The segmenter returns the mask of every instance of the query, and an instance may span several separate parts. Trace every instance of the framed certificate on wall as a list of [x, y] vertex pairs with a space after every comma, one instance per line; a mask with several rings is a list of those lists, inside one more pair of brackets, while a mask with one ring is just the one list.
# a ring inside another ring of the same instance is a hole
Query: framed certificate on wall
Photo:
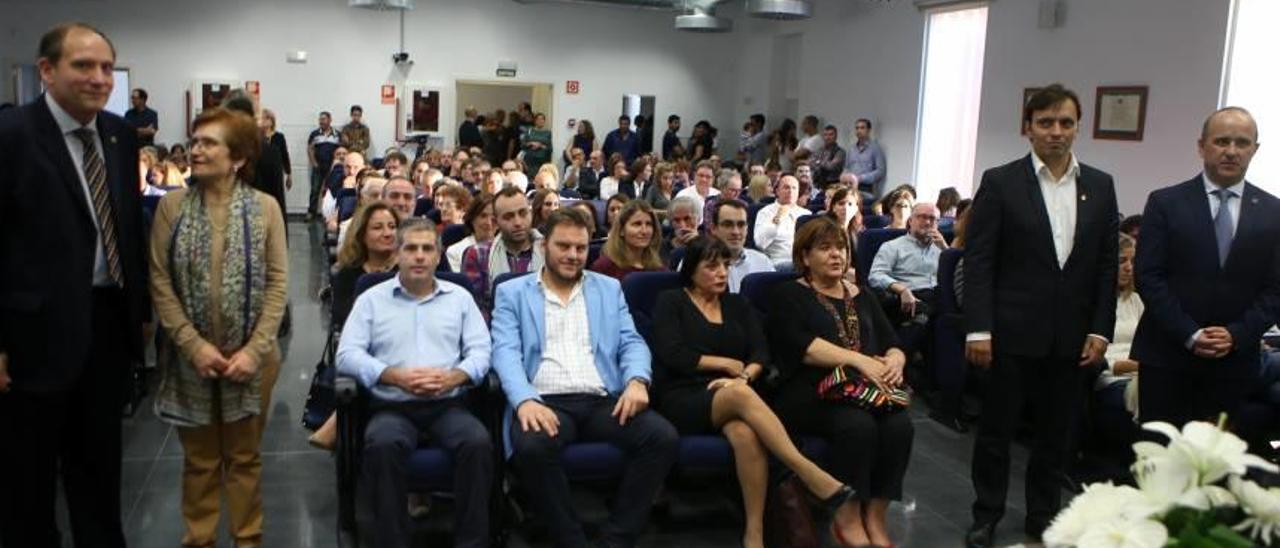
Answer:
[[1099, 86], [1097, 90], [1095, 113], [1094, 134], [1095, 139], [1143, 141], [1148, 92], [1148, 86]]

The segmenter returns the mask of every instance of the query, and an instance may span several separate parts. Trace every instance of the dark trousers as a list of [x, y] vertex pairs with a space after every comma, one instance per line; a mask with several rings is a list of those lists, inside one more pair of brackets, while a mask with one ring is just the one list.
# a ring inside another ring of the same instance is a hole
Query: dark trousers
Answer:
[[[1142, 422], [1165, 421], [1180, 427], [1188, 421], [1201, 420], [1217, 424], [1219, 413], [1227, 413], [1229, 419], [1234, 419], [1239, 407], [1260, 385], [1258, 363], [1225, 363], [1215, 360], [1198, 361], [1189, 366], [1173, 367], [1143, 362], [1139, 382], [1139, 412]], [[1150, 439], [1165, 442], [1165, 438], [1157, 434]]]
[[310, 183], [308, 207], [308, 214], [315, 215], [320, 211], [320, 200], [324, 186], [324, 178], [325, 174], [318, 168], [312, 168], [310, 171]]
[[1084, 382], [1093, 370], [1080, 367], [1076, 359], [1046, 358], [1036, 359], [997, 354], [991, 369], [972, 460], [972, 476], [976, 497], [972, 510], [975, 522], [979, 524], [997, 523], [1004, 514], [1010, 473], [1010, 445], [1021, 421], [1024, 404], [1031, 403], [1034, 437], [1025, 478], [1027, 523], [1028, 529], [1043, 529], [1060, 510], [1062, 479], [1072, 445], [1071, 439], [1086, 395]]
[[580, 395], [546, 396], [543, 402], [556, 413], [560, 424], [557, 437], [550, 437], [544, 432], [524, 432], [517, 420], [511, 426], [512, 457], [540, 516], [548, 522], [556, 546], [578, 548], [587, 546], [587, 540], [573, 507], [569, 483], [560, 461], [561, 451], [567, 445], [576, 441], [608, 442], [620, 448], [627, 456], [627, 463], [609, 520], [602, 531], [609, 546], [632, 547], [647, 525], [653, 501], [676, 458], [678, 439], [675, 427], [651, 409], [640, 412], [623, 426], [611, 414], [617, 400], [611, 397]]
[[14, 385], [10, 393], [0, 395], [0, 508], [0, 544], [14, 548], [41, 548], [62, 546], [55, 519], [56, 490], [60, 473], [75, 546], [125, 547], [121, 518], [121, 415], [128, 393], [129, 357], [123, 341], [129, 340], [120, 320], [127, 312], [120, 290], [95, 290], [91, 314], [94, 337], [84, 369], [75, 384], [67, 390], [34, 394]]
[[909, 462], [913, 443], [914, 431], [909, 412], [872, 413], [853, 405], [819, 400], [811, 384], [794, 382], [785, 387], [775, 406], [779, 417], [796, 439], [809, 435], [821, 437], [831, 445], [830, 454], [827, 458], [827, 470], [838, 480], [854, 488], [860, 500], [880, 499], [897, 500], [902, 498], [903, 481]]
[[410, 546], [412, 529], [407, 511], [407, 463], [413, 451], [419, 447], [419, 435], [424, 432], [432, 443], [450, 452], [454, 466], [454, 492], [456, 499], [455, 547], [486, 547], [490, 542], [489, 505], [495, 470], [495, 455], [490, 435], [481, 422], [466, 409], [461, 397], [448, 400], [377, 407], [365, 430], [362, 468], [357, 498], [358, 521], [364, 537], [371, 539], [374, 546], [392, 548]]

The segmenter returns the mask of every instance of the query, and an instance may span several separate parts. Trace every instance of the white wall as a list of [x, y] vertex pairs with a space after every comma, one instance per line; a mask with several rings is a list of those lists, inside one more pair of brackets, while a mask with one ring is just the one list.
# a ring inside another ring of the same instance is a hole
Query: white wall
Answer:
[[[1081, 159], [1116, 176], [1121, 211], [1139, 212], [1149, 191], [1191, 177], [1200, 167], [1194, 148], [1201, 121], [1217, 104], [1229, 0], [1066, 0], [1066, 17], [1060, 29], [1037, 29], [1038, 2], [1030, 0], [992, 0], [990, 8], [982, 102], [974, 185], [983, 170], [1025, 154], [1029, 146], [1018, 134], [1022, 88], [1059, 81], [1081, 94], [1085, 119], [1075, 148]], [[740, 52], [748, 61], [769, 59], [773, 35], [800, 32], [802, 36], [800, 114], [814, 113], [840, 127], [843, 144], [850, 136], [853, 120], [864, 116], [872, 119], [888, 157], [890, 185], [911, 181], [925, 16], [908, 1], [882, 3], [821, 0], [815, 4], [815, 18], [801, 22], [739, 21]], [[1145, 138], [1142, 142], [1102, 141], [1092, 139], [1095, 87], [1101, 85], [1150, 85]], [[737, 63], [734, 129], [752, 112], [771, 104], [769, 82], [759, 74], [759, 63]]]
[[[161, 114], [159, 141], [170, 143], [184, 139], [183, 94], [198, 77], [261, 81], [262, 103], [276, 111], [281, 128], [291, 142], [301, 143], [322, 108], [334, 111], [336, 124], [345, 123], [348, 105], [362, 104], [377, 151], [393, 144], [394, 107], [379, 104], [380, 84], [406, 80], [394, 67], [390, 55], [399, 49], [399, 22], [395, 13], [350, 9], [344, 0], [220, 0], [214, 3], [185, 0], [0, 0], [0, 63], [32, 62], [41, 32], [59, 22], [76, 18], [98, 26], [116, 42], [119, 65], [130, 67], [134, 85], [149, 89], [152, 107]], [[518, 81], [555, 83], [554, 140], [557, 154], [570, 135], [564, 126], [569, 118], [592, 120], [600, 130], [612, 129], [625, 92], [656, 96], [661, 120], [674, 111], [686, 119], [728, 120], [730, 109], [721, 102], [728, 78], [721, 59], [733, 56], [733, 38], [675, 32], [672, 12], [589, 6], [525, 5], [506, 0], [417, 0], [417, 8], [407, 16], [407, 48], [415, 62], [406, 79], [441, 87], [441, 126], [451, 142], [456, 136], [455, 79], [493, 80], [499, 58], [519, 62]], [[305, 177], [290, 195], [291, 209], [305, 207]], [[286, 52], [305, 49], [311, 58], [306, 65], [286, 64]], [[580, 80], [580, 95], [564, 94], [565, 80]], [[305, 164], [305, 155], [295, 155], [294, 164]]]

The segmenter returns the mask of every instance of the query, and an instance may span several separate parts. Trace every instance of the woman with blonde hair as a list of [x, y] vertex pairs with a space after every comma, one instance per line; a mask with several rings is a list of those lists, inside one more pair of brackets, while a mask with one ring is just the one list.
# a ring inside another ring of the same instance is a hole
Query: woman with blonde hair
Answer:
[[616, 222], [612, 225], [600, 256], [589, 268], [593, 271], [621, 280], [628, 274], [639, 271], [662, 271], [666, 270], [660, 255], [661, 233], [657, 216], [648, 203], [641, 200], [634, 200], [627, 203], [618, 215]]
[[292, 185], [291, 174], [291, 164], [288, 149], [284, 135], [277, 131], [277, 122], [275, 113], [271, 109], [263, 108], [260, 113], [258, 123], [263, 135], [263, 139], [277, 152], [282, 164], [284, 176], [284, 189], [290, 189]]
[[750, 178], [747, 189], [747, 194], [753, 203], [760, 203], [763, 199], [772, 195], [772, 186], [768, 175], [755, 175]]
[[184, 546], [214, 546], [224, 494], [227, 502], [227, 521], [236, 547], [262, 545], [261, 442], [273, 388], [282, 360], [276, 340], [287, 297], [287, 257], [283, 216], [274, 198], [249, 186], [262, 147], [259, 132], [251, 116], [221, 108], [205, 109], [193, 123], [193, 186], [168, 193], [158, 205], [152, 228], [150, 250], [151, 292], [159, 320], [177, 349], [177, 359], [164, 363], [153, 409], [162, 421], [175, 426], [184, 452], [181, 505], [186, 531], [180, 543]]

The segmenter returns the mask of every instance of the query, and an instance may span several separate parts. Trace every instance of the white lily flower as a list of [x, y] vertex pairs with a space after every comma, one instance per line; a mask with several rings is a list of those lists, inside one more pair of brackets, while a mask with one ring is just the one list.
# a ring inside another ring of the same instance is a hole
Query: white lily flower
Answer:
[[1107, 482], [1086, 486], [1084, 492], [1074, 498], [1066, 509], [1059, 513], [1042, 537], [1047, 546], [1079, 546], [1084, 534], [1097, 524], [1107, 520], [1118, 519], [1125, 521], [1139, 521], [1148, 518], [1142, 512], [1147, 512], [1151, 505], [1144, 494], [1131, 486], [1117, 486]]
[[1149, 519], [1137, 520], [1111, 519], [1097, 523], [1080, 537], [1078, 544], [1078, 548], [1163, 548], [1168, 540], [1168, 533], [1166, 527], [1159, 522]]
[[1247, 531], [1251, 539], [1270, 546], [1274, 535], [1280, 541], [1280, 488], [1263, 488], [1252, 481], [1243, 480], [1233, 475], [1229, 480], [1230, 489], [1238, 499], [1247, 517], [1233, 528], [1237, 531]]
[[1235, 435], [1207, 422], [1194, 421], [1186, 424], [1181, 431], [1166, 422], [1149, 422], [1143, 425], [1144, 429], [1160, 433], [1169, 438], [1170, 442], [1163, 449], [1151, 442], [1141, 442], [1134, 444], [1134, 449], [1139, 458], [1135, 466], [1153, 466], [1158, 469], [1174, 468], [1169, 473], [1173, 477], [1182, 477], [1193, 470], [1196, 478], [1195, 484], [1201, 486], [1215, 483], [1230, 475], [1241, 475], [1250, 467], [1276, 472], [1276, 465], [1247, 452], [1247, 444]]

